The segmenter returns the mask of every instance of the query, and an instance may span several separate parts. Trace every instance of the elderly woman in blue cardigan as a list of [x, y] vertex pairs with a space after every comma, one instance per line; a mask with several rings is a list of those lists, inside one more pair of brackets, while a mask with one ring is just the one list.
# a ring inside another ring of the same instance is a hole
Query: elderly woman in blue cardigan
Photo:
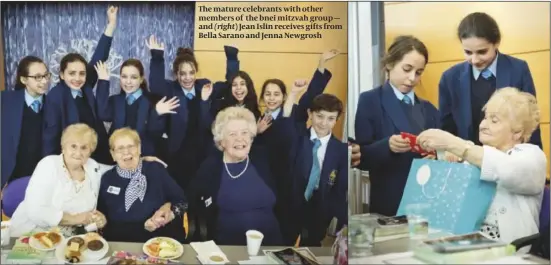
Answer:
[[129, 128], [122, 128], [117, 130], [111, 135], [109, 142], [111, 153], [117, 165], [103, 175], [101, 182], [98, 203], [98, 210], [105, 214], [107, 224], [102, 231], [105, 238], [110, 241], [135, 242], [144, 242], [155, 237], [164, 236], [173, 238], [183, 243], [186, 237], [183, 227], [183, 216], [187, 208], [187, 202], [183, 191], [169, 175], [167, 171], [160, 163], [148, 162], [140, 160], [141, 141], [137, 132]]

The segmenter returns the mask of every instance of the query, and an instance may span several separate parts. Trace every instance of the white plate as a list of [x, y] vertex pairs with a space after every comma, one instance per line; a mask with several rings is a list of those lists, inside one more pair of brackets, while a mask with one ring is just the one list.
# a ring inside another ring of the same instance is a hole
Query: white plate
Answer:
[[48, 233], [46, 232], [38, 232], [36, 233], [35, 233], [29, 237], [29, 245], [33, 248], [37, 250], [44, 251], [49, 251], [53, 250], [64, 241], [64, 238], [62, 234], [58, 233], [61, 237], [61, 240], [51, 248], [47, 248], [37, 239], [33, 236], [39, 233]]
[[[177, 259], [182, 256], [184, 252], [184, 248], [182, 244], [176, 240], [171, 238], [165, 237], [157, 237], [149, 240], [143, 245], [142, 249], [144, 253], [150, 257], [158, 258], [161, 259], [170, 260]], [[155, 256], [151, 254], [150, 253], [147, 247], [147, 246], [156, 241], [166, 241], [171, 243], [175, 245], [176, 247], [176, 255], [169, 257], [161, 257]]]
[[[92, 251], [86, 248], [81, 254], [81, 263], [85, 263], [94, 262], [98, 261], [105, 257], [108, 252], [109, 248], [108, 242], [103, 238], [98, 238], [103, 244], [103, 248], [97, 251]], [[65, 260], [65, 251], [67, 247], [67, 242], [71, 239], [75, 237], [80, 237], [84, 239], [84, 235], [76, 235], [78, 236], [73, 236], [62, 241], [62, 243], [58, 245], [55, 252], [55, 256], [58, 260], [67, 264], [72, 264]]]

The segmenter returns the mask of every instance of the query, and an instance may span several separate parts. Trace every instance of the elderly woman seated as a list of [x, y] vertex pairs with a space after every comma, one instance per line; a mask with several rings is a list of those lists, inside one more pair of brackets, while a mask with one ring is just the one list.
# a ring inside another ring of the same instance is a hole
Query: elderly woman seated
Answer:
[[220, 245], [246, 245], [246, 230], [257, 230], [264, 234], [263, 245], [279, 245], [282, 241], [279, 223], [274, 213], [276, 198], [275, 183], [271, 177], [267, 159], [267, 151], [263, 147], [252, 144], [257, 131], [256, 120], [252, 112], [245, 108], [239, 107], [229, 107], [218, 113], [212, 129], [216, 145], [220, 151], [214, 152], [203, 162], [191, 184], [190, 206], [199, 217], [197, 229], [200, 235], [200, 240], [213, 240]]
[[105, 225], [105, 217], [99, 212], [95, 210], [101, 174], [111, 167], [102, 165], [90, 158], [91, 153], [96, 149], [97, 141], [97, 135], [95, 131], [85, 124], [76, 124], [66, 127], [61, 138], [62, 155], [51, 155], [44, 158], [37, 165], [27, 187], [24, 199], [13, 214], [11, 221], [11, 230], [12, 236], [20, 236], [34, 230], [45, 230], [59, 226], [64, 235], [68, 236], [85, 231], [83, 227], [93, 222], [100, 228]]
[[481, 230], [494, 238], [498, 238], [505, 242], [511, 242], [516, 239], [538, 233], [539, 214], [545, 182], [547, 162], [544, 152], [537, 146], [527, 143], [539, 124], [539, 110], [534, 96], [513, 88], [501, 88], [494, 93], [484, 108], [485, 116], [480, 125], [479, 138], [483, 146], [477, 146], [469, 142], [443, 131], [433, 129], [425, 131], [418, 136], [417, 141], [425, 149], [447, 151], [471, 164], [481, 168], [481, 180], [497, 182], [497, 191]]
[[141, 142], [137, 132], [129, 128], [123, 128], [115, 131], [109, 139], [111, 153], [117, 165], [103, 175], [99, 193], [98, 210], [104, 213], [108, 222], [103, 231], [103, 236], [109, 241], [138, 242], [144, 242], [154, 237], [162, 236], [171, 237], [183, 243], [186, 237], [183, 227], [183, 215], [187, 208], [187, 204], [183, 191], [169, 175], [167, 171], [161, 164], [152, 162], [143, 162], [140, 158]]

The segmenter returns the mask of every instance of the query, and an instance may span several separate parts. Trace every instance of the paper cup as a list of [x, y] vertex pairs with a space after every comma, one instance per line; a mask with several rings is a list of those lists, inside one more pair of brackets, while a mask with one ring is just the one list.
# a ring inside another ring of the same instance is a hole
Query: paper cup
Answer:
[[0, 223], [1, 229], [0, 233], [1, 239], [0, 245], [3, 246], [9, 245], [10, 241], [10, 221], [3, 221]]
[[250, 230], [246, 232], [247, 247], [248, 253], [251, 256], [255, 256], [258, 254], [264, 235], [260, 232], [256, 230]]

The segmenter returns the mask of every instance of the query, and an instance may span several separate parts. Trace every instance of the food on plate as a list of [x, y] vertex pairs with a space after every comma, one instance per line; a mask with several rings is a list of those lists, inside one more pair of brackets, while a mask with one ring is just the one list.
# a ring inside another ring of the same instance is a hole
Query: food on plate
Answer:
[[81, 260], [81, 253], [80, 248], [78, 243], [74, 242], [73, 242], [66, 248], [65, 253], [65, 260], [71, 263], [79, 263]]
[[72, 238], [67, 242], [67, 246], [69, 246], [70, 247], [72, 243], [76, 243], [78, 247], [79, 251], [85, 244], [85, 240], [82, 238], [77, 236]]
[[87, 243], [88, 242], [95, 240], [100, 240], [102, 238], [99, 234], [94, 232], [91, 232], [84, 235], [84, 239]]
[[33, 235], [33, 237], [43, 246], [49, 249], [52, 248], [61, 241], [62, 237], [58, 233], [54, 232], [40, 232]]
[[101, 250], [104, 246], [103, 242], [99, 240], [96, 239], [96, 240], [89, 241], [87, 245], [87, 248], [92, 251], [96, 251]]
[[217, 262], [221, 262], [224, 261], [224, 258], [218, 255], [213, 255], [209, 257], [211, 261]]
[[148, 250], [150, 255], [153, 256], [163, 258], [169, 258], [174, 257], [178, 255], [178, 251], [177, 246], [173, 242], [163, 239], [157, 239], [146, 246], [147, 250]]

